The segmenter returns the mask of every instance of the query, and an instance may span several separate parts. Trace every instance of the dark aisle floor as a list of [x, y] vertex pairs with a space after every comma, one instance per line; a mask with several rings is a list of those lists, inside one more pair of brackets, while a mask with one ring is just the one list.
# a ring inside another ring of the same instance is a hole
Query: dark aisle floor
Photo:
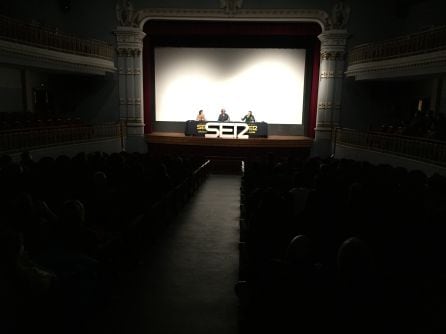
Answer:
[[206, 181], [169, 227], [159, 244], [153, 251], [147, 265], [147, 271], [142, 282], [139, 311], [138, 322], [138, 332], [155, 334], [184, 333], [211, 333], [238, 333], [238, 301], [234, 291], [234, 286], [238, 276], [238, 250], [239, 230], [238, 226], [240, 201], [240, 175], [219, 175], [211, 174]]

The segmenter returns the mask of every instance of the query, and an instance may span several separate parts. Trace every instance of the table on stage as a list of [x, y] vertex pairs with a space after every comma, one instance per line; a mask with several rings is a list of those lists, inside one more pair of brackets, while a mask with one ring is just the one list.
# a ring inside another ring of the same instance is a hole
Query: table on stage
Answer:
[[249, 138], [261, 138], [259, 137], [268, 138], [268, 124], [265, 122], [245, 123], [243, 122], [207, 122], [191, 120], [187, 120], [185, 126], [185, 136], [204, 136], [208, 133], [212, 132], [208, 131], [206, 126], [208, 123], [212, 123], [212, 128], [221, 126], [227, 128], [237, 129], [238, 134], [246, 128], [246, 125], [248, 128], [246, 132]]

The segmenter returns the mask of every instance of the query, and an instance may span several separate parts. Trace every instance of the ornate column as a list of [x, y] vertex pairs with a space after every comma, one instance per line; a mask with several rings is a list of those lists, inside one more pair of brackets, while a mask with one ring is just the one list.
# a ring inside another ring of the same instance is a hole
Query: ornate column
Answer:
[[313, 155], [317, 155], [324, 158], [330, 156], [333, 151], [333, 137], [335, 128], [339, 125], [341, 106], [342, 90], [342, 86], [344, 75], [344, 66], [348, 34], [346, 28], [350, 15], [350, 6], [342, 0], [338, 0], [333, 6], [331, 15], [326, 21], [327, 30], [318, 36], [321, 42], [320, 72], [318, 96], [318, 103], [315, 136], [315, 140], [313, 148]]
[[318, 100], [317, 116], [315, 134], [315, 140], [313, 154], [322, 157], [327, 157], [331, 155], [332, 151], [332, 140], [335, 128], [339, 125], [340, 111], [341, 107], [342, 85], [344, 74], [344, 63], [348, 34], [346, 30], [333, 29], [326, 31], [318, 36], [321, 42], [321, 55]]
[[114, 33], [116, 37], [117, 45], [117, 55], [119, 82], [119, 92], [120, 118], [126, 125], [127, 134], [126, 137], [126, 151], [146, 152], [146, 144], [144, 138], [144, 127], [143, 100], [142, 59], [143, 39], [146, 35], [140, 28], [131, 26], [118, 26]]

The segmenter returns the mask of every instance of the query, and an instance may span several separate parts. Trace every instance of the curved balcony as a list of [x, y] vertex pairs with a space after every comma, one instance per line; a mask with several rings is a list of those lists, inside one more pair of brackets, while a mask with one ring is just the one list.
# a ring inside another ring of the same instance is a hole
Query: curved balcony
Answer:
[[427, 138], [413, 137], [394, 134], [390, 134], [378, 132], [363, 132], [351, 129], [340, 128], [336, 129], [335, 140], [336, 145], [342, 145], [386, 153], [424, 162], [445, 167], [446, 165], [446, 142]]
[[349, 53], [348, 62], [347, 76], [355, 76], [357, 80], [368, 79], [430, 74], [435, 73], [446, 72], [446, 26], [442, 26], [431, 28], [423, 31], [386, 40], [363, 44], [357, 46], [352, 48]]
[[52, 28], [38, 24], [30, 23], [0, 15], [0, 62], [10, 64], [43, 68], [98, 74], [102, 74], [115, 71], [113, 59], [114, 53], [114, 49], [112, 44], [103, 41], [92, 39], [83, 39], [61, 31], [57, 28]]
[[443, 26], [430, 29], [425, 31], [378, 42], [368, 43], [354, 47], [350, 52], [348, 60], [349, 65], [373, 61], [376, 61], [414, 55], [442, 50], [446, 50], [446, 26]]
[[111, 44], [99, 40], [89, 39], [82, 39], [66, 33], [60, 32], [57, 28], [51, 29], [47, 27], [42, 27], [24, 22], [1, 15], [0, 16], [0, 39], [38, 47], [58, 51], [71, 53], [85, 56], [102, 58], [111, 60], [113, 56], [113, 48]]
[[126, 135], [125, 128], [121, 121], [116, 123], [107, 123], [94, 125], [79, 123], [60, 125], [25, 128], [0, 131], [0, 152], [9, 154], [10, 153], [33, 149], [46, 148], [53, 146], [74, 144], [110, 138], [115, 138], [123, 140]]

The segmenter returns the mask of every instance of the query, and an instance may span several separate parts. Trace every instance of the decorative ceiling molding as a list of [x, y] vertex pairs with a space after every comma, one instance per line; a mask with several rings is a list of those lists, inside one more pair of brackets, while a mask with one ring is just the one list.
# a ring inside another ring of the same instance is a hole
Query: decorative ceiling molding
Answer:
[[227, 11], [226, 8], [216, 9], [188, 9], [166, 8], [147, 8], [135, 12], [135, 23], [142, 29], [145, 23], [150, 20], [160, 19], [173, 20], [187, 20], [236, 21], [274, 21], [305, 22], [315, 22], [319, 24], [323, 31], [330, 25], [330, 18], [327, 12], [317, 9], [239, 9], [232, 11]]
[[91, 74], [104, 75], [108, 72], [116, 72], [113, 60], [108, 60], [94, 57], [90, 57], [73, 54], [51, 50], [7, 41], [0, 40], [0, 63], [12, 64], [22, 66], [38, 68], [42, 68], [59, 71]]
[[220, 0], [220, 8], [223, 8], [229, 15], [229, 13], [233, 13], [242, 8], [243, 4], [243, 0]]
[[390, 78], [397, 78], [442, 73], [446, 73], [446, 50], [441, 50], [443, 51], [432, 52], [419, 55], [395, 58], [381, 61], [374, 61], [358, 64], [348, 66], [346, 73], [347, 76], [356, 78], [354, 80], [368, 80]]
[[119, 26], [125, 26], [129, 27], [136, 26], [137, 22], [136, 21], [137, 17], [135, 14], [134, 8], [130, 0], [118, 0], [115, 6], [116, 18]]
[[333, 5], [332, 10], [331, 16], [329, 19], [329, 25], [330, 29], [346, 29], [350, 17], [351, 7], [347, 4], [346, 4], [344, 0], [339, 0]]

